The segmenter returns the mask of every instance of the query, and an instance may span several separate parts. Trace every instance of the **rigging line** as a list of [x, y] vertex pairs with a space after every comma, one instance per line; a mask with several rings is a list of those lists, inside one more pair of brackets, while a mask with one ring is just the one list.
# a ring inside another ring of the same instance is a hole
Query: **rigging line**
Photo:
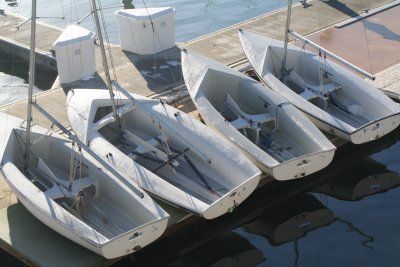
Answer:
[[[63, 0], [61, 0], [61, 5], [62, 15], [63, 17], [66, 18], [65, 13]], [[66, 19], [65, 19], [64, 20], [64, 27], [66, 27]]]
[[79, 173], [78, 188], [81, 188], [82, 172], [83, 167], [82, 160], [82, 150], [81, 146], [78, 146], [78, 152], [77, 167], [75, 168], [79, 168]]
[[[11, 74], [10, 85], [8, 91], [8, 102], [10, 102], [12, 85], [13, 83], [12, 81], [16, 75], [14, 75], [14, 64], [12, 64], [11, 67]], [[7, 105], [6, 112], [6, 126], [8, 125], [8, 121], [10, 108], [10, 105]], [[12, 53], [12, 59], [15, 63], [16, 52]], [[14, 32], [14, 40], [17, 40], [17, 32], [20, 32], [16, 30]], [[20, 7], [18, 4], [18, 10], [17, 14], [20, 15]], [[7, 132], [8, 131], [4, 131], [4, 138], [6, 138]], [[15, 23], [16, 23], [15, 28], [18, 24], [19, 22], [17, 19]], [[3, 27], [3, 24], [2, 25]]]
[[[199, 135], [195, 126], [195, 125], [192, 120], [193, 118], [188, 114], [189, 119], [191, 123], [192, 127], [195, 132], [198, 137]], [[201, 151], [204, 155], [208, 155], [206, 153], [206, 151], [203, 146], [203, 142], [199, 142], [200, 144], [201, 150], [203, 151]], [[209, 164], [211, 164], [211, 160], [208, 156], [207, 159], [208, 159], [207, 162]]]
[[[191, 127], [194, 131], [197, 136], [199, 136], [199, 135], [196, 129], [195, 125], [192, 120], [192, 118], [189, 114], [188, 116], [191, 124]], [[164, 112], [167, 117], [169, 117], [169, 115], [165, 106], [165, 104], [160, 98], [160, 102], [163, 108]], [[200, 148], [202, 154], [203, 152], [203, 155], [207, 155], [202, 142], [200, 142]], [[180, 112], [179, 110], [178, 112], [174, 113], [174, 115], [178, 122], [178, 117], [178, 116], [181, 117]], [[210, 160], [207, 156], [207, 163], [211, 164], [211, 158]], [[181, 121], [179, 121], [179, 122], [183, 122]], [[183, 138], [182, 139], [183, 141]]]
[[[79, 18], [78, 17], [78, 11], [77, 7], [78, 5], [76, 1], [77, 0], [73, 0], [72, 2], [71, 0], [71, 6], [73, 2], [73, 6], [75, 10], [75, 20], [76, 22]], [[73, 11], [72, 5], [70, 9], [71, 11], [71, 23], [73, 20], [73, 16], [72, 9]]]
[[101, 0], [98, 0], [101, 16], [103, 26], [103, 30], [107, 45], [108, 54], [111, 66], [111, 68], [113, 72], [113, 76], [116, 81], [116, 73], [115, 66], [112, 54], [110, 40], [109, 42], [109, 37], [107, 28], [104, 14]]
[[[156, 118], [152, 115], [151, 114], [151, 119], [154, 126], [155, 130], [159, 136], [162, 144], [166, 153], [167, 153], [169, 157], [170, 155], [171, 157], [172, 153], [167, 142], [167, 140], [164, 140], [162, 129], [162, 127], [160, 121], [158, 121], [158, 126], [157, 128], [156, 122]], [[165, 137], [168, 137], [166, 134]]]
[[155, 44], [154, 40], [156, 33], [153, 21], [149, 13], [148, 8], [145, 2], [145, 0], [142, 0], [143, 4], [145, 8], [151, 24], [153, 33], [153, 55], [154, 65], [155, 77], [157, 77], [157, 63], [155, 53]]
[[50, 127], [47, 130], [47, 131], [37, 138], [32, 141], [31, 140], [31, 145], [33, 145], [40, 142], [45, 139], [51, 136], [54, 131], [53, 126], [54, 126], [53, 122]]
[[[23, 139], [17, 132], [17, 131], [14, 130], [14, 136], [16, 136], [17, 142], [19, 146], [20, 150], [22, 154], [24, 153], [22, 149], [22, 147], [20, 142], [22, 142], [25, 146], [25, 141]], [[38, 161], [39, 157], [35, 155], [33, 151], [31, 149], [30, 151], [30, 155], [34, 157], [33, 158], [37, 161]]]
[[[71, 67], [69, 59], [68, 62], [68, 75], [71, 76]], [[63, 17], [66, 18], [64, 9], [63, 2], [61, 2], [61, 6], [63, 14]], [[70, 10], [71, 22], [72, 20], [72, 9], [73, 11], [72, 1], [69, 3], [71, 3]], [[68, 59], [69, 58], [71, 58], [70, 51], [70, 49], [67, 49], [66, 51]], [[67, 27], [67, 19], [64, 19], [64, 27]], [[82, 61], [81, 63], [81, 69], [82, 67]], [[76, 7], [76, 4], [75, 5]], [[76, 13], [76, 10], [75, 11]]]
[[157, 171], [168, 164], [169, 166], [171, 162], [177, 158], [183, 155], [188, 151], [190, 150], [190, 148], [186, 148], [185, 150], [171, 157], [166, 160], [161, 164], [157, 167], [154, 169], [150, 171], [155, 172]]
[[[155, 30], [154, 24], [148, 10], [145, 0], [142, 0], [147, 13], [149, 18], [150, 19], [153, 31], [153, 46], [154, 44], [154, 37], [156, 37], [160, 45], [162, 44], [162, 43], [158, 34]], [[155, 53], [153, 53], [154, 63], [155, 71], [155, 75], [157, 75], [157, 63]], [[168, 68], [175, 83], [177, 82], [177, 78], [175, 77], [174, 73], [171, 68]], [[167, 53], [164, 50], [159, 53], [164, 56], [164, 60], [167, 61], [168, 61]], [[154, 47], [154, 52], [155, 50], [155, 45]]]
[[319, 86], [320, 94], [322, 94], [323, 96], [325, 89], [324, 91], [323, 79], [322, 60], [322, 52], [320, 49], [318, 52], [318, 72], [319, 82]]
[[75, 150], [75, 144], [74, 140], [71, 144], [70, 164], [69, 173], [69, 189], [71, 192], [74, 181], [75, 175], [75, 154], [74, 156]]
[[[107, 63], [109, 60], [111, 67], [114, 80], [118, 81], [117, 80], [117, 77], [115, 65], [112, 54], [111, 45], [109, 39], [108, 31], [107, 28], [104, 14], [101, 0], [98, 0], [98, 3], [101, 16], [100, 16], [102, 21], [103, 27], [104, 36], [106, 40], [106, 46], [108, 53], [108, 59], [106, 58]], [[122, 103], [122, 99], [121, 94], [118, 89], [119, 88], [115, 88], [116, 96], [115, 98], [114, 98], [117, 105], [121, 105]], [[124, 121], [124, 117], [121, 117], [120, 120], [122, 122]]]
[[[277, 66], [281, 65], [280, 60], [281, 62], [281, 59], [276, 53], [273, 49], [269, 49], [271, 57], [271, 61], [273, 62], [274, 69], [275, 71], [275, 66], [273, 58], [275, 58], [275, 59], [278, 63], [279, 65]], [[275, 77], [278, 78], [280, 78], [277, 76], [281, 74], [279, 74], [278, 75], [277, 71]], [[260, 74], [261, 76], [261, 73]]]
[[218, 196], [219, 196], [213, 189], [209, 183], [208, 183], [206, 179], [203, 175], [194, 164], [190, 158], [185, 154], [183, 154], [183, 156], [186, 161], [190, 166], [196, 174], [202, 181], [207, 189], [212, 192]]
[[[11, 64], [11, 75], [9, 80], [10, 82], [8, 88], [8, 93], [7, 102], [10, 103], [11, 97], [11, 92], [13, 85], [13, 79], [15, 79], [15, 76], [13, 75], [14, 71], [14, 64]], [[7, 105], [6, 114], [6, 121], [5, 126], [7, 130], [7, 128], [9, 116], [10, 105]], [[7, 132], [5, 129], [4, 133], [4, 135], [3, 140], [6, 140]], [[13, 53], [12, 55], [13, 59], [15, 57], [15, 53]]]
[[[158, 158], [157, 153], [154, 151], [145, 152], [141, 153], [142, 152], [133, 151], [132, 154], [134, 154], [143, 158], [143, 161], [148, 160], [152, 161], [153, 162], [159, 163], [163, 163], [164, 161]], [[146, 153], [147, 153], [154, 156], [147, 156]], [[146, 164], [143, 165], [146, 166]]]
[[[171, 126], [167, 126], [169, 125], [165, 123], [162, 125], [166, 128], [176, 136], [178, 136], [182, 143], [187, 146], [190, 147], [192, 147], [192, 151], [194, 149], [199, 155], [200, 156], [204, 158], [207, 158], [207, 160], [204, 160], [210, 163], [210, 158], [209, 160], [206, 154], [205, 154], [196, 147], [195, 147], [180, 134], [180, 132], [175, 129]], [[165, 104], [160, 98], [159, 100], [162, 105], [166, 113], [166, 109]], [[162, 121], [158, 120], [160, 124]], [[144, 109], [147, 109], [145, 106]]]
[[[370, 71], [372, 74], [372, 67], [371, 56], [369, 47], [368, 40], [367, 32], [365, 26], [364, 21], [362, 20], [363, 29], [364, 33], [365, 39], [368, 55], [369, 63]], [[366, 20], [369, 18], [365, 18], [364, 20]]]
[[[301, 73], [304, 78], [306, 71], [305, 63], [306, 65], [306, 50], [305, 48], [307, 44], [308, 43], [304, 42], [303, 43], [301, 50], [301, 56], [300, 54], [302, 62], [301, 65], [302, 69], [302, 73]], [[302, 79], [302, 87], [305, 88], [306, 88], [305, 79]], [[306, 90], [308, 89], [303, 89]]]
[[143, 193], [141, 191], [142, 187], [141, 187], [139, 178], [139, 174], [137, 169], [138, 169], [139, 164], [136, 163], [134, 159], [132, 159], [133, 163], [134, 163], [133, 165], [135, 172], [136, 178], [136, 182], [138, 186], [138, 189], [139, 193]]
[[[80, 38], [79, 43], [79, 57], [80, 61], [79, 61], [81, 69], [82, 70], [84, 69], [83, 62], [84, 61], [82, 57], [82, 41]], [[73, 0], [75, 9], [75, 14], [77, 20], [77, 4], [75, 0]], [[71, 22], [73, 21], [72, 8], [72, 7], [70, 8], [71, 12]], [[70, 60], [68, 60], [69, 72], [71, 69]], [[65, 18], [65, 15], [64, 10], [62, 5], [63, 14], [64, 18]], [[67, 54], [69, 53], [69, 49], [67, 49]], [[65, 27], [66, 25], [66, 18], [65, 21]], [[76, 52], [78, 50], [75, 50], [75, 54]], [[71, 4], [72, 6], [72, 2], [71, 0]], [[70, 75], [72, 74], [70, 73], [69, 73]], [[68, 56], [69, 58], [69, 55]]]
[[18, 133], [17, 134], [16, 130], [12, 131], [14, 132], [14, 138], [16, 139], [19, 150], [22, 156], [23, 152], [23, 150], [21, 146], [21, 143], [19, 143], [23, 140], [20, 140]]
[[[273, 61], [273, 56], [274, 52], [270, 50], [268, 53], [270, 58], [270, 61], [272, 65], [273, 75], [276, 76], [277, 76], [277, 73], [274, 60]], [[260, 73], [260, 78], [262, 81], [262, 76], [261, 76], [262, 74]]]

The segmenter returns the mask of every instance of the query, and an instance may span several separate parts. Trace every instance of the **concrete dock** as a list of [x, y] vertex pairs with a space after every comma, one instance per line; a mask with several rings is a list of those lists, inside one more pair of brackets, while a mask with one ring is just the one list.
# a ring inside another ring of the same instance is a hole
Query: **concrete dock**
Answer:
[[[185, 91], [180, 65], [180, 47], [202, 54], [233, 67], [242, 68], [248, 66], [237, 36], [237, 29], [244, 28], [282, 40], [286, 18], [286, 9], [281, 9], [258, 17], [197, 39], [181, 44], [164, 52], [148, 56], [140, 56], [122, 51], [119, 46], [110, 45], [115, 71], [111, 72], [113, 78], [129, 91], [152, 97], [168, 97]], [[38, 266], [106, 266], [114, 263], [83, 249], [50, 230], [34, 218], [18, 203], [2, 177], [0, 179], [0, 247], [29, 265]], [[292, 16], [292, 28], [300, 34], [310, 36], [315, 41], [325, 41], [327, 34], [336, 34], [328, 31], [338, 30], [343, 32], [347, 27], [333, 29], [333, 25], [353, 18], [387, 4], [397, 5], [398, 1], [380, 0], [357, 1], [353, 0], [333, 1], [320, 1], [312, 0], [306, 9], [301, 5], [294, 6]], [[104, 72], [101, 65], [100, 49], [96, 45], [96, 56], [97, 72], [94, 79], [66, 84], [55, 83], [53, 88], [36, 96], [37, 102], [65, 126], [69, 125], [65, 108], [66, 92], [73, 88], [106, 88], [104, 81]], [[400, 32], [399, 26], [395, 29], [385, 26], [392, 34], [392, 41], [382, 36], [381, 40], [390, 43], [397, 54], [390, 57], [389, 63], [366, 69], [376, 75], [375, 85], [379, 88], [387, 91], [395, 97], [400, 93], [399, 76], [400, 48], [396, 46]], [[18, 44], [20, 54], [29, 50], [29, 22], [17, 30], [16, 26], [26, 19], [7, 13], [0, 15], [0, 42], [5, 42], [11, 46]], [[50, 49], [62, 30], [45, 24], [38, 24], [38, 51], [43, 59], [43, 66], [54, 70], [54, 59], [51, 55]], [[171, 236], [199, 219], [182, 212], [172, 207], [165, 206], [166, 210], [172, 214], [171, 224], [165, 236]], [[24, 118], [26, 113], [26, 99], [0, 107], [0, 112]], [[363, 42], [376, 41], [373, 47], [379, 47], [378, 37], [372, 35], [368, 37], [367, 32], [375, 30], [364, 27]], [[49, 127], [50, 123], [41, 115], [35, 111], [33, 115], [34, 122], [44, 127]], [[178, 106], [189, 112], [195, 110], [191, 102], [175, 102]], [[348, 56], [356, 56], [359, 51], [355, 49], [354, 53], [344, 53], [343, 57], [357, 64], [357, 60]], [[357, 43], [359, 37], [350, 34], [347, 38]], [[383, 20], [390, 23], [396, 16], [388, 16]], [[53, 257], [40, 257], [37, 255], [50, 255], [57, 255]], [[331, 51], [338, 52], [333, 45]], [[379, 57], [370, 59], [380, 61]], [[373, 61], [367, 64], [375, 66]], [[352, 31], [360, 32], [358, 28]], [[353, 27], [360, 27], [354, 23]]]
[[[197, 39], [181, 44], [171, 49], [153, 55], [141, 56], [131, 53], [122, 51], [118, 45], [110, 45], [111, 53], [115, 68], [111, 72], [112, 78], [120, 83], [126, 90], [143, 95], [156, 97], [160, 93], [176, 88], [185, 89], [180, 66], [180, 48], [184, 48], [204, 55], [230, 66], [235, 67], [246, 65], [245, 56], [241, 48], [237, 35], [237, 29], [243, 28], [258, 32], [279, 39], [283, 39], [284, 27], [286, 19], [286, 9], [281, 9], [258, 17]], [[306, 9], [301, 5], [294, 6], [292, 13], [292, 28], [302, 35], [309, 35], [363, 13], [367, 10], [372, 10], [389, 3], [397, 4], [397, 1], [384, 0], [372, 1], [363, 1], [361, 6], [359, 1], [347, 0], [338, 5], [336, 1], [309, 1], [310, 5]], [[64, 125], [69, 125], [65, 110], [65, 92], [73, 88], [106, 88], [105, 79], [100, 52], [100, 48], [96, 46], [96, 56], [97, 72], [94, 79], [87, 81], [79, 81], [68, 84], [60, 84], [56, 82], [51, 90], [46, 91], [36, 96], [37, 102], [45, 109], [51, 111], [53, 116]], [[0, 16], [0, 39], [11, 40], [12, 44], [16, 43], [29, 48], [29, 41], [28, 36], [29, 22], [25, 24], [17, 31], [15, 27], [26, 19], [15, 17], [7, 12], [5, 16]], [[41, 23], [37, 30], [45, 32], [47, 38], [39, 38], [43, 41], [38, 43], [38, 52], [48, 55], [54, 60], [50, 55], [52, 45], [62, 31], [52, 26], [46, 28]], [[25, 110], [26, 102], [23, 100], [16, 103], [0, 107], [0, 111], [19, 117], [25, 117]], [[48, 128], [50, 124], [40, 113], [34, 112], [35, 123]], [[4, 29], [1, 25], [8, 25]]]

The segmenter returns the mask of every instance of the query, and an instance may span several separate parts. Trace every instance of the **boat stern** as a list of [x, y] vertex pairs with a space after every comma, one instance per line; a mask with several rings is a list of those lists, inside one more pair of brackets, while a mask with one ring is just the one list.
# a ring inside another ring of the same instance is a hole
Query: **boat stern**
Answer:
[[258, 173], [252, 177], [230, 191], [218, 200], [210, 205], [208, 208], [203, 211], [201, 215], [206, 219], [213, 219], [226, 213], [231, 212], [249, 196], [257, 187], [259, 183], [260, 177], [260, 173]]
[[301, 157], [293, 158], [293, 159], [277, 165], [272, 168], [272, 176], [276, 179], [282, 181], [295, 179], [304, 177], [320, 170], [324, 168], [329, 165], [333, 158], [335, 152], [335, 148], [323, 151], [315, 153], [305, 155]]
[[158, 239], [164, 232], [167, 226], [169, 217], [163, 217], [148, 223], [142, 226], [125, 233], [111, 240], [103, 245], [99, 254], [108, 259], [112, 259], [120, 257], [129, 254], [133, 253], [139, 250]]
[[398, 113], [391, 116], [378, 120], [363, 127], [354, 132], [350, 136], [350, 141], [355, 144], [360, 144], [379, 139], [381, 137], [389, 133], [398, 127], [400, 123], [400, 114]]

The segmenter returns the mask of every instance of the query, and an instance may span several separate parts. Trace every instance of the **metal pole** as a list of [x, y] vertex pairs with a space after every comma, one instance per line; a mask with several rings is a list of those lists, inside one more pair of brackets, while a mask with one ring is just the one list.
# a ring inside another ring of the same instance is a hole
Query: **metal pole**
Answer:
[[302, 40], [303, 41], [313, 47], [321, 51], [338, 61], [352, 69], [372, 80], [376, 79], [373, 75], [367, 72], [356, 66], [344, 59], [325, 49], [308, 39], [293, 31], [294, 30], [289, 30], [289, 33], [298, 39]]
[[33, 0], [32, 3], [31, 26], [30, 50], [29, 69], [29, 76], [28, 97], [27, 114], [26, 139], [25, 143], [24, 166], [24, 170], [28, 169], [29, 165], [30, 150], [31, 140], [30, 142], [31, 136], [30, 131], [31, 133], [32, 113], [33, 93], [33, 89], [35, 78], [35, 47], [36, 25], [36, 0]]
[[[112, 81], [112, 83], [116, 89], [128, 98], [132, 103], [136, 105], [136, 99], [131, 95], [130, 95], [128, 91], [127, 91], [115, 81]], [[181, 141], [185, 143], [190, 147], [190, 146], [184, 137], [180, 134], [179, 129], [175, 129], [171, 127], [169, 127], [166, 123], [165, 125], [166, 127], [170, 129], [173, 133], [181, 139]], [[210, 158], [205, 155], [204, 153], [197, 149], [193, 148], [191, 148], [192, 151], [196, 151], [197, 155], [201, 157], [205, 162], [210, 162]], [[162, 101], [161, 103], [164, 105]], [[175, 116], [178, 115], [177, 113]]]
[[286, 66], [287, 54], [287, 50], [289, 39], [289, 34], [290, 22], [291, 14], [292, 0], [288, 0], [287, 15], [285, 31], [284, 48], [284, 53], [282, 62], [281, 75], [281, 81], [284, 81], [284, 79], [286, 75]]
[[103, 67], [105, 72], [107, 86], [109, 91], [111, 102], [113, 113], [116, 120], [116, 123], [117, 133], [120, 138], [123, 139], [123, 137], [120, 118], [116, 112], [116, 108], [113, 90], [107, 61], [101, 29], [97, 10], [96, 0], [91, 0], [93, 12], [95, 20], [96, 28], [101, 50]]
[[[79, 26], [79, 24], [93, 13], [93, 11], [92, 11], [88, 13], [81, 18], [77, 23]], [[123, 7], [123, 5], [117, 5], [113, 6], [105, 7], [101, 8], [104, 10], [106, 9], [117, 8]], [[96, 9], [99, 10], [101, 9]]]
[[124, 95], [135, 104], [136, 104], [136, 99], [127, 91], [115, 81], [112, 81], [113, 86], [120, 92]]
[[41, 107], [38, 104], [34, 103], [34, 107], [42, 114], [53, 123], [62, 131], [67, 135], [69, 139], [75, 142], [81, 147], [89, 154], [95, 159], [110, 172], [111, 172], [111, 174], [115, 176], [129, 188], [140, 197], [143, 198], [144, 194], [138, 189], [129, 181], [111, 166], [95, 153], [86, 145], [82, 142], [72, 133], [68, 130], [60, 123], [45, 110]]

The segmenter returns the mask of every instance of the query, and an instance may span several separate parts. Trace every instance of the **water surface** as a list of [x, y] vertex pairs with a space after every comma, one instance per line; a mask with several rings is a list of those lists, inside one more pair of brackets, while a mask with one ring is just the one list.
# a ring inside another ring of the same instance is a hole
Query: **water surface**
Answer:
[[[237, 209], [234, 213], [212, 221], [201, 220], [182, 230], [179, 234], [170, 236], [114, 266], [294, 266], [397, 266], [400, 261], [399, 251], [400, 247], [400, 128], [378, 141], [362, 145], [346, 145], [340, 148], [333, 164], [323, 171], [304, 179], [290, 182], [273, 182], [261, 188]], [[156, 252], [159, 257], [152, 257]]]
[[[282, 0], [180, 0], [173, 1], [149, 0], [147, 1], [132, 1], [136, 8], [150, 7], [171, 6], [176, 9], [175, 23], [176, 39], [177, 42], [187, 41], [192, 39], [229, 26], [279, 8], [285, 7], [288, 1]], [[89, 0], [66, 0], [58, 1], [38, 0], [37, 5], [37, 14], [40, 20], [56, 26], [64, 28], [69, 24], [75, 24], [91, 11]], [[119, 44], [118, 30], [116, 20], [113, 13], [121, 7], [108, 9], [106, 8], [120, 5], [121, 1], [111, 0], [103, 0], [99, 2], [103, 8], [104, 20], [109, 42]], [[23, 16], [29, 17], [31, 12], [31, 0], [19, 0], [17, 6], [8, 6], [6, 1], [0, 1], [0, 8], [2, 8]], [[89, 29], [94, 30], [93, 20], [91, 16], [83, 21], [81, 25]]]

